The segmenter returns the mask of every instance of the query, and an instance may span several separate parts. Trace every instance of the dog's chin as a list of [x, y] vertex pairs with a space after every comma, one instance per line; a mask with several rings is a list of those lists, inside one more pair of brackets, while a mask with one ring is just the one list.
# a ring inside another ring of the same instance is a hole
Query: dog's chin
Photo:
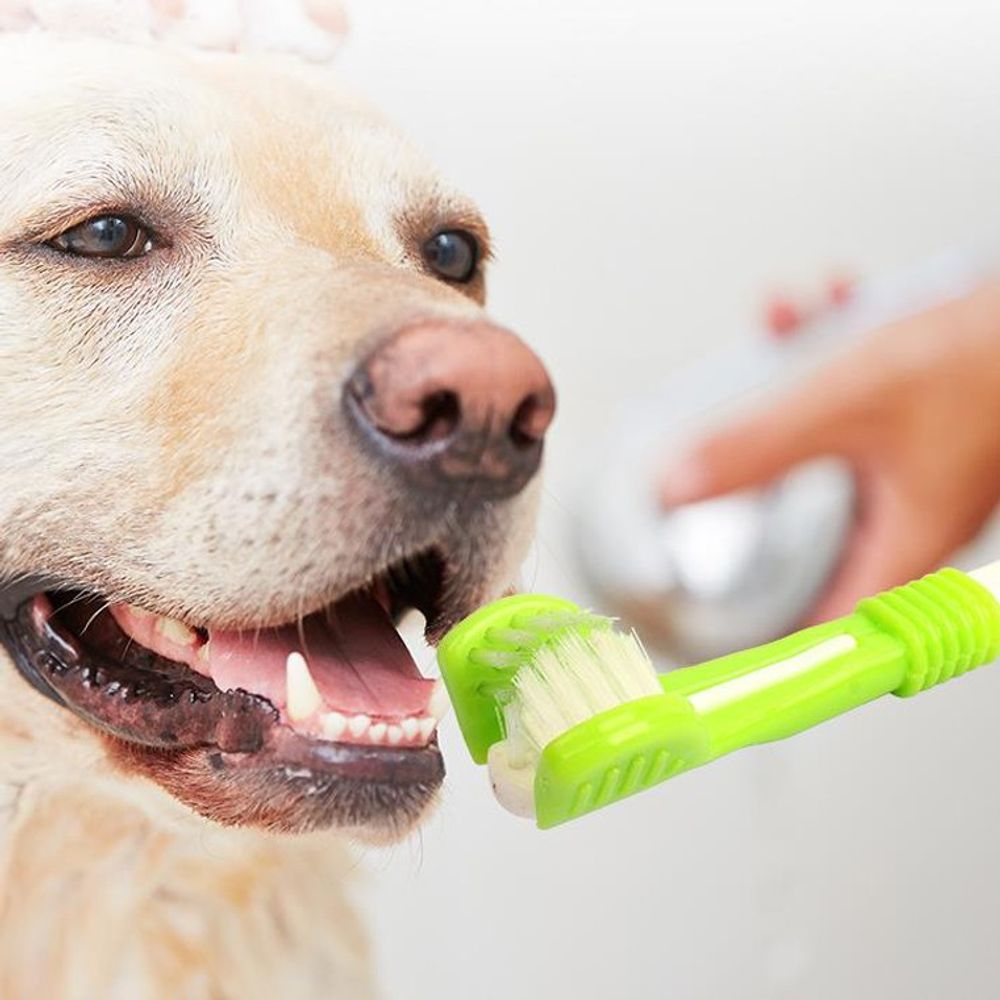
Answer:
[[293, 764], [296, 755], [286, 745], [245, 754], [228, 754], [205, 747], [167, 752], [118, 739], [109, 739], [111, 758], [128, 772], [149, 778], [193, 811], [222, 825], [260, 828], [278, 833], [297, 834], [334, 827], [362, 842], [386, 845], [404, 836], [423, 819], [434, 802], [444, 776], [443, 762], [435, 741], [421, 749], [394, 750], [376, 749], [361, 752], [331, 743], [300, 747], [301, 763]]
[[422, 677], [395, 626], [413, 607], [424, 614], [431, 642], [487, 595], [475, 588], [449, 586], [449, 564], [439, 551], [425, 551], [395, 565], [315, 611], [285, 625], [239, 630], [194, 627], [127, 604], [113, 604], [85, 589], [38, 577], [0, 588], [0, 637], [25, 681], [94, 728], [107, 745], [109, 758], [125, 773], [147, 777], [200, 815], [219, 823], [293, 833], [336, 827], [368, 840], [382, 842], [405, 834], [430, 808], [445, 774], [435, 730], [448, 702], [440, 682]]

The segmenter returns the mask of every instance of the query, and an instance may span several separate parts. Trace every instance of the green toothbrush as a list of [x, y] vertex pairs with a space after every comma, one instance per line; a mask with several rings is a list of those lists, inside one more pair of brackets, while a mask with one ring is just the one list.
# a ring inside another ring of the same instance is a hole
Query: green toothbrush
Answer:
[[489, 763], [494, 788], [501, 803], [514, 812], [535, 817], [539, 827], [548, 828], [586, 814], [743, 747], [786, 738], [888, 693], [911, 696], [1000, 657], [1000, 561], [970, 574], [949, 568], [860, 602], [853, 613], [758, 647], [658, 676], [636, 636], [615, 631], [612, 620], [588, 613], [566, 600], [538, 595], [515, 595], [483, 607], [452, 629], [440, 644], [437, 657], [467, 746], [477, 763]]

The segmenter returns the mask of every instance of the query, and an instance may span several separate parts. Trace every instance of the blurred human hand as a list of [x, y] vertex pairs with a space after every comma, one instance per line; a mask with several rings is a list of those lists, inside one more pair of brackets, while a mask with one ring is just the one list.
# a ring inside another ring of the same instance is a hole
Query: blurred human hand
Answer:
[[1000, 285], [989, 285], [971, 295], [880, 329], [778, 400], [709, 436], [663, 474], [659, 497], [666, 507], [699, 500], [767, 482], [797, 463], [820, 456], [839, 456], [850, 463], [857, 479], [859, 503], [854, 529], [837, 575], [810, 617], [817, 622], [849, 612], [859, 598], [928, 572], [977, 533], [1000, 500]]

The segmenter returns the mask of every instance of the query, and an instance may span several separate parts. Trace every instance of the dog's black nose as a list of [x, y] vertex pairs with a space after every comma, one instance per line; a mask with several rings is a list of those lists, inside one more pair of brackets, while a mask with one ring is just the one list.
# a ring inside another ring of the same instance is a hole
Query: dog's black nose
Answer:
[[452, 321], [436, 321], [408, 326], [377, 348], [347, 382], [345, 397], [347, 408], [368, 439], [422, 490], [443, 492], [459, 488], [482, 498], [515, 495], [532, 478], [540, 463], [543, 439], [554, 415], [556, 397], [547, 372], [535, 354], [515, 334], [486, 322], [464, 324]]

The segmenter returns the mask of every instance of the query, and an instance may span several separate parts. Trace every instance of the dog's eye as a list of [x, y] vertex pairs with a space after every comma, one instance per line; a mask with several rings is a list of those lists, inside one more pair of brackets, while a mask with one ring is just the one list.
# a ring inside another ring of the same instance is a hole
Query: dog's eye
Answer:
[[103, 215], [95, 217], [77, 225], [51, 240], [50, 245], [59, 251], [76, 256], [121, 259], [130, 259], [142, 256], [153, 248], [151, 233], [133, 217], [119, 215]]
[[439, 275], [447, 280], [459, 283], [468, 282], [475, 273], [479, 255], [478, 245], [474, 237], [462, 230], [449, 230], [437, 233], [424, 244], [423, 252], [428, 265]]

